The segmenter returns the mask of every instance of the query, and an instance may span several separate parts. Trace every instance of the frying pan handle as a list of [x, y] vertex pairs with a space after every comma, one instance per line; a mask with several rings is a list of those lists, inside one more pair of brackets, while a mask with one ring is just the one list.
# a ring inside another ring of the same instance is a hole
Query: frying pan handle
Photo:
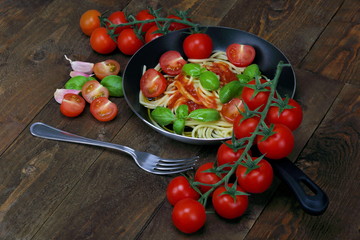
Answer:
[[[299, 169], [296, 165], [286, 158], [279, 160], [271, 160], [267, 159], [271, 164], [277, 176], [287, 183], [294, 193], [299, 201], [302, 208], [308, 213], [312, 215], [320, 215], [325, 212], [328, 206], [329, 202], [328, 198], [324, 191], [309, 178], [303, 171]], [[306, 186], [313, 194], [307, 194], [305, 190]]]

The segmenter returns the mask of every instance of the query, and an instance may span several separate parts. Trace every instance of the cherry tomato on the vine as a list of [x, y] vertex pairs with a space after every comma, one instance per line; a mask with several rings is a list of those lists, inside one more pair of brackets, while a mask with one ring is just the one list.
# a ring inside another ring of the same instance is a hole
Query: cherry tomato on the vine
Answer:
[[108, 33], [107, 29], [103, 27], [101, 27], [96, 29], [92, 32], [92, 33], [90, 37], [90, 44], [93, 50], [101, 54], [108, 54], [112, 52], [116, 49], [116, 42], [112, 39]]
[[162, 54], [159, 60], [160, 66], [163, 71], [167, 74], [175, 76], [176, 75], [180, 74], [182, 70], [182, 68], [186, 63], [186, 62], [178, 51], [171, 50]]
[[253, 61], [255, 57], [255, 48], [249, 45], [245, 45], [236, 43], [233, 44], [229, 45], [226, 50], [226, 54], [230, 62], [234, 64], [235, 66], [240, 67], [245, 67], [251, 64]]
[[264, 140], [264, 136], [258, 135], [256, 140], [259, 151], [263, 154], [268, 158], [273, 159], [279, 159], [283, 158], [287, 156], [292, 152], [294, 145], [294, 137], [292, 131], [286, 126], [282, 124], [274, 124], [273, 132], [276, 132]]
[[[222, 217], [228, 219], [233, 219], [239, 217], [244, 214], [248, 206], [248, 197], [246, 194], [242, 195], [236, 195], [235, 200], [234, 197], [227, 193], [227, 188], [226, 190], [225, 186], [221, 186], [216, 189], [215, 190], [212, 197], [212, 201], [215, 211]], [[236, 191], [238, 191], [244, 193], [244, 191], [240, 186], [236, 186]], [[233, 184], [230, 184], [229, 183], [228, 187], [232, 188]]]
[[298, 103], [293, 99], [289, 99], [288, 105], [292, 106], [294, 108], [284, 109], [280, 114], [279, 111], [279, 107], [275, 106], [270, 106], [269, 110], [266, 117], [265, 122], [270, 124], [271, 123], [280, 123], [285, 125], [291, 129], [289, 130], [294, 130], [299, 127], [302, 121], [303, 115], [302, 108], [300, 104]]
[[191, 198], [195, 200], [199, 199], [200, 198], [200, 194], [193, 189], [190, 184], [187, 178], [183, 176], [179, 176], [174, 178], [170, 181], [170, 182], [167, 187], [166, 193], [168, 201], [173, 205], [174, 205], [179, 201], [186, 198]]
[[109, 60], [102, 61], [95, 64], [94, 65], [93, 69], [94, 73], [99, 80], [100, 78], [100, 80], [107, 76], [112, 75], [117, 75], [120, 71], [120, 64], [116, 60], [108, 59]]
[[193, 199], [189, 198], [185, 198], [176, 203], [173, 209], [172, 214], [172, 220], [174, 225], [181, 231], [185, 233], [193, 233], [199, 230], [205, 224], [206, 220], [206, 216], [205, 207], [199, 202]]
[[123, 29], [125, 30], [121, 31], [119, 35], [117, 40], [118, 44], [118, 47], [121, 52], [127, 55], [132, 55], [144, 45], [144, 43], [136, 34], [134, 30], [135, 29]]
[[145, 37], [145, 42], [147, 43], [159, 37], [165, 35], [162, 33], [158, 32], [154, 33], [154, 32], [159, 30], [158, 26], [156, 25], [153, 26], [146, 32]]
[[97, 98], [101, 97], [105, 97], [107, 98], [109, 97], [109, 93], [108, 89], [103, 86], [96, 80], [89, 80], [91, 81], [87, 81], [83, 86], [81, 91], [82, 95], [87, 102], [90, 103]]
[[[248, 168], [242, 165], [238, 165], [237, 169], [236, 170], [237, 181], [240, 186], [247, 192], [252, 193], [261, 193], [265, 191], [271, 186], [273, 179], [273, 170], [269, 162], [263, 159], [256, 165], [259, 166], [259, 167], [250, 171], [251, 172], [246, 172]], [[257, 159], [254, 156], [253, 159]]]
[[[212, 172], [204, 172], [204, 171], [215, 168], [214, 167], [214, 163], [213, 162], [209, 162], [202, 165], [196, 170], [194, 179], [197, 182], [208, 184], [214, 184], [221, 180], [221, 179], [216, 173]], [[201, 192], [204, 193], [211, 189], [211, 187], [210, 186], [200, 185], [198, 187]]]
[[80, 115], [83, 111], [85, 107], [85, 101], [82, 97], [77, 94], [70, 93], [66, 93], [68, 94], [65, 94], [62, 100], [62, 102], [60, 106], [60, 110], [62, 114], [68, 117], [75, 117]]
[[[185, 24], [176, 22], [172, 22], [169, 27], [169, 31], [173, 31], [182, 29], [189, 28], [190, 26]], [[167, 17], [167, 18], [174, 19], [176, 19], [181, 20], [182, 18], [178, 16], [172, 14], [168, 16]], [[191, 21], [189, 18], [186, 20]]]
[[[243, 153], [244, 149], [240, 149], [235, 151], [230, 147], [224, 143], [222, 143], [218, 149], [217, 154], [217, 165], [220, 166], [226, 164], [231, 164], [237, 161]], [[232, 144], [232, 142], [231, 140], [227, 140], [226, 143], [228, 144]], [[224, 170], [228, 170], [227, 171], [231, 169], [230, 167], [225, 167]]]
[[183, 43], [183, 49], [187, 57], [193, 59], [201, 59], [208, 58], [211, 54], [213, 50], [213, 42], [211, 38], [208, 34], [202, 33], [195, 33], [186, 37]]
[[[254, 110], [259, 107], [260, 107], [260, 111], [264, 109], [268, 100], [270, 93], [270, 91], [264, 91], [258, 92], [254, 97], [254, 92], [255, 90], [247, 86], [244, 86], [242, 92], [241, 97], [245, 103], [246, 103], [250, 110]], [[256, 79], [252, 80], [247, 84], [252, 85], [256, 85], [256, 80], [254, 80]], [[260, 83], [262, 84], [266, 82], [268, 82], [264, 79], [260, 79]], [[265, 89], [270, 90], [270, 87], [265, 87]]]
[[100, 27], [100, 21], [99, 16], [100, 18], [101, 14], [99, 11], [95, 10], [89, 10], [87, 11], [81, 15], [80, 22], [80, 27], [83, 33], [87, 35], [88, 36], [90, 36], [94, 30]]
[[156, 97], [163, 93], [166, 89], [167, 85], [167, 82], [165, 78], [161, 73], [156, 70], [152, 68], [150, 68], [144, 73], [140, 80], [140, 88], [144, 96], [149, 98]]
[[[156, 17], [152, 15], [148, 9], [146, 9], [139, 12], [138, 13], [135, 17], [137, 20], [141, 21], [153, 19]], [[147, 32], [150, 28], [156, 24], [155, 22], [149, 22], [151, 23], [147, 23], [143, 24], [141, 31], [143, 32]], [[142, 27], [141, 26], [141, 24], [138, 24], [138, 28]]]
[[[113, 24], [119, 24], [128, 23], [128, 20], [127, 20], [125, 15], [123, 11], [114, 11], [108, 18], [108, 20]], [[128, 26], [116, 27], [115, 32], [115, 34], [119, 34], [122, 30], [129, 28], [131, 28], [131, 26], [130, 25], [126, 25]], [[112, 29], [110, 26], [109, 29]]]
[[240, 114], [240, 115], [236, 117], [233, 123], [233, 131], [236, 138], [239, 139], [246, 137], [250, 137], [255, 130], [260, 121], [260, 117], [259, 116], [255, 116], [245, 119], [244, 120], [244, 116]]
[[94, 100], [90, 105], [90, 111], [93, 116], [98, 120], [104, 122], [110, 121], [114, 119], [118, 113], [118, 109], [115, 103], [111, 102], [108, 98], [104, 97], [99, 97]]

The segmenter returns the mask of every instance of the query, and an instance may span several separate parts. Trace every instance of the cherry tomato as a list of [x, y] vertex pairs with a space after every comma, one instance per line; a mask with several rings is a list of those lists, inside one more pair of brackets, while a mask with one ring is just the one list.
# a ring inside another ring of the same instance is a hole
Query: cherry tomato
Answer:
[[103, 86], [96, 80], [90, 80], [84, 84], [81, 91], [82, 95], [87, 102], [90, 103], [97, 98], [101, 97], [105, 97], [107, 98], [109, 97], [109, 93], [108, 89]]
[[100, 27], [100, 21], [99, 16], [100, 18], [101, 14], [99, 11], [95, 10], [89, 10], [87, 11], [81, 15], [80, 22], [80, 27], [83, 33], [87, 35], [87, 36], [91, 36], [92, 33], [95, 29]]
[[[188, 28], [191, 26], [181, 23], [173, 22], [171, 23], [170, 24], [170, 25], [168, 29], [170, 30], [168, 31], [172, 31]], [[168, 16], [167, 17], [167, 18], [174, 19], [176, 19], [181, 20], [182, 18], [178, 16], [172, 14]], [[189, 18], [186, 20], [191, 21]]]
[[[225, 186], [219, 186], [214, 192], [213, 194], [212, 201], [214, 208], [217, 214], [218, 214], [222, 217], [228, 219], [233, 219], [239, 217], [244, 214], [248, 206], [248, 196], [246, 195], [236, 195], [235, 200], [232, 195], [228, 194], [226, 189]], [[236, 186], [236, 191], [242, 192], [244, 193], [244, 191], [240, 186]], [[232, 184], [227, 185], [231, 188], [234, 185]]]
[[182, 70], [182, 68], [186, 63], [186, 62], [178, 51], [171, 50], [162, 54], [159, 60], [160, 66], [163, 71], [167, 74], [175, 76], [176, 75], [180, 74]]
[[163, 93], [166, 90], [167, 86], [167, 82], [165, 78], [161, 73], [154, 69], [150, 68], [145, 72], [140, 80], [140, 88], [145, 97], [152, 98], [152, 97], [156, 97]]
[[172, 220], [174, 225], [181, 231], [185, 233], [193, 233], [197, 231], [202, 227], [203, 227], [206, 221], [206, 216], [205, 207], [199, 202], [195, 200], [190, 198], [186, 198], [181, 200], [177, 202], [173, 209], [172, 214]]
[[[242, 165], [238, 165], [237, 169], [236, 170], [237, 181], [240, 186], [247, 192], [252, 193], [261, 193], [265, 191], [271, 186], [273, 179], [273, 171], [272, 167], [269, 162], [263, 159], [257, 164], [258, 168], [254, 169], [247, 173], [246, 172], [248, 168]], [[253, 159], [257, 159], [255, 158], [253, 157]]]
[[72, 93], [68, 93], [66, 94], [65, 94], [61, 104], [60, 106], [60, 110], [62, 114], [68, 117], [75, 117], [80, 115], [83, 111], [85, 107], [85, 101], [82, 97], [77, 94]]
[[100, 80], [107, 76], [112, 75], [117, 75], [120, 71], [120, 63], [115, 60], [109, 59], [104, 61], [96, 63], [93, 68], [94, 73], [99, 80]]
[[280, 115], [279, 111], [279, 107], [275, 106], [270, 106], [269, 110], [265, 119], [266, 123], [280, 123], [285, 125], [291, 129], [292, 131], [299, 127], [302, 121], [303, 116], [303, 112], [301, 107], [299, 103], [292, 99], [289, 99], [288, 105], [292, 106], [293, 108], [288, 109], [284, 109], [281, 113]]
[[238, 98], [233, 98], [232, 100], [227, 103], [223, 104], [222, 108], [220, 112], [222, 116], [223, 116], [225, 120], [231, 123], [233, 123], [236, 117], [237, 117], [240, 115], [241, 115], [239, 111], [244, 111], [244, 108], [242, 100]]
[[118, 113], [118, 109], [115, 103], [111, 102], [108, 98], [104, 97], [99, 97], [92, 101], [90, 105], [90, 111], [93, 116], [98, 120], [104, 122], [110, 121], [114, 119]]
[[92, 33], [90, 39], [90, 44], [93, 50], [101, 54], [108, 54], [112, 52], [116, 49], [116, 42], [112, 39], [108, 33], [106, 28], [102, 27], [95, 29]]
[[146, 32], [145, 37], [145, 42], [147, 43], [159, 37], [165, 35], [162, 33], [154, 33], [154, 32], [159, 30], [158, 26], [156, 25], [153, 26]]
[[247, 137], [250, 137], [255, 130], [260, 121], [260, 117], [256, 116], [250, 118], [244, 119], [243, 115], [239, 114], [241, 115], [237, 116], [233, 123], [233, 131], [236, 138], [239, 139]]
[[[211, 172], [203, 172], [206, 170], [212, 169], [214, 168], [214, 164], [213, 162], [209, 162], [202, 165], [196, 170], [194, 179], [197, 182], [208, 184], [213, 184], [217, 183], [217, 182], [222, 179], [215, 173]], [[204, 193], [211, 189], [211, 186], [199, 185], [199, 190], [203, 193]]]
[[231, 63], [238, 67], [245, 67], [251, 64], [253, 61], [255, 57], [255, 48], [249, 45], [245, 45], [236, 43], [233, 43], [227, 47], [226, 52], [228, 59]]
[[200, 194], [193, 189], [190, 184], [187, 178], [183, 176], [179, 176], [174, 178], [170, 181], [170, 182], [167, 187], [166, 193], [168, 201], [173, 205], [174, 205], [179, 201], [186, 198], [191, 198], [195, 200], [196, 200], [200, 198]]
[[[246, 103], [250, 110], [254, 110], [259, 107], [261, 108], [258, 110], [262, 111], [265, 107], [269, 97], [270, 93], [270, 91], [259, 92], [254, 96], [253, 97], [254, 91], [255, 90], [249, 87], [245, 86], [243, 89], [241, 96], [241, 97], [245, 103]], [[253, 80], [251, 80], [248, 84], [252, 85], [256, 85], [256, 83], [255, 79]], [[260, 79], [260, 83], [264, 83], [267, 81], [264, 79]], [[266, 89], [270, 90], [269, 86], [268, 88], [267, 86]]]
[[183, 43], [183, 49], [187, 57], [193, 59], [201, 59], [208, 58], [211, 54], [213, 50], [213, 42], [210, 36], [204, 33], [196, 33], [190, 35], [186, 37]]
[[138, 37], [134, 31], [134, 29], [125, 29], [119, 34], [118, 39], [118, 47], [122, 53], [126, 54], [127, 55], [132, 55], [144, 45], [144, 42], [140, 39]]
[[[240, 149], [235, 151], [224, 143], [222, 143], [218, 149], [217, 154], [217, 165], [220, 166], [226, 164], [231, 164], [237, 161], [243, 153], [244, 149]], [[232, 168], [228, 167], [225, 167], [224, 170], [228, 171]], [[226, 143], [231, 144], [232, 144], [232, 141], [231, 140], [227, 140]]]
[[[147, 9], [139, 12], [135, 17], [136, 19], [140, 21], [153, 19], [156, 17], [151, 14], [150, 13], [148, 9]], [[155, 22], [152, 22], [144, 24], [141, 30], [143, 32], [147, 32], [153, 25], [157, 25], [156, 24]], [[139, 25], [136, 27], [140, 28], [141, 26], [141, 24], [137, 24]]]
[[[120, 11], [114, 11], [108, 18], [108, 20], [113, 24], [119, 24], [128, 23], [128, 20], [127, 20], [125, 15], [124, 12]], [[129, 25], [128, 26], [116, 27], [115, 32], [113, 33], [118, 34], [123, 30], [129, 28], [131, 28], [131, 26]], [[113, 29], [111, 28], [109, 27], [109, 29]], [[108, 25], [110, 25], [109, 23]]]
[[274, 124], [274, 127], [273, 132], [276, 132], [263, 141], [264, 137], [265, 136], [259, 135], [258, 135], [256, 140], [258, 147], [259, 151], [263, 154], [266, 154], [266, 157], [272, 159], [279, 159], [283, 158], [287, 156], [292, 152], [294, 145], [294, 137], [292, 131], [286, 126], [282, 124]]

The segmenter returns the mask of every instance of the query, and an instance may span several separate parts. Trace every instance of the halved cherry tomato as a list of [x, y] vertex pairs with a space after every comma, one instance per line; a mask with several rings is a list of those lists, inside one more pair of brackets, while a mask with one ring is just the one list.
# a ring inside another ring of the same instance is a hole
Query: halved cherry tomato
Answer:
[[[182, 23], [172, 22], [171, 24], [170, 22], [169, 31], [181, 30], [180, 29], [188, 28], [191, 26]], [[181, 20], [182, 18], [178, 16], [172, 14], [168, 16], [167, 17], [167, 18], [174, 19], [176, 19]], [[191, 21], [189, 18], [186, 20]]]
[[85, 107], [85, 101], [82, 97], [77, 94], [70, 93], [66, 93], [68, 94], [65, 94], [61, 104], [60, 106], [60, 110], [62, 114], [68, 117], [75, 117], [81, 114], [83, 111]]
[[100, 21], [99, 16], [100, 18], [101, 14], [99, 11], [95, 10], [88, 10], [81, 15], [80, 22], [80, 27], [83, 33], [87, 35], [88, 36], [90, 36], [95, 29], [100, 27]]
[[[128, 23], [128, 20], [127, 20], [125, 15], [123, 11], [114, 11], [108, 18], [108, 20], [113, 24], [119, 24]], [[118, 34], [123, 30], [127, 28], [131, 28], [131, 26], [129, 25], [127, 26], [117, 27], [115, 30], [115, 34]], [[113, 29], [111, 28], [109, 27], [109, 29]], [[109, 23], [108, 25], [110, 25]]]
[[109, 93], [108, 89], [101, 85], [98, 81], [94, 80], [90, 80], [83, 85], [81, 93], [82, 93], [82, 95], [87, 102], [90, 103], [97, 98], [102, 97], [108, 98], [109, 97]]
[[255, 57], [255, 48], [249, 45], [245, 45], [236, 43], [233, 44], [229, 45], [226, 50], [226, 54], [228, 58], [228, 60], [236, 66], [241, 67], [245, 67], [251, 64], [253, 61]]
[[233, 98], [232, 100], [227, 103], [224, 104], [220, 112], [222, 116], [223, 116], [225, 120], [231, 123], [233, 123], [236, 117], [240, 115], [240, 112], [238, 111], [244, 111], [244, 108], [242, 100], [238, 98]]
[[186, 63], [186, 62], [178, 51], [171, 50], [162, 54], [159, 60], [160, 66], [163, 71], [168, 74], [174, 76], [180, 74], [182, 70], [182, 68]]
[[106, 28], [102, 27], [95, 29], [92, 33], [90, 39], [90, 44], [93, 50], [101, 54], [108, 54], [112, 52], [116, 49], [116, 42], [112, 39], [108, 33]]
[[117, 75], [120, 71], [120, 63], [119, 63], [115, 60], [110, 59], [94, 64], [93, 70], [97, 78], [101, 80], [102, 79], [107, 76], [112, 75]]
[[118, 47], [121, 52], [127, 55], [132, 55], [139, 49], [144, 45], [144, 42], [140, 39], [139, 38], [134, 31], [134, 29], [124, 29], [119, 35], [117, 40], [118, 42]]
[[156, 97], [163, 93], [167, 87], [167, 82], [165, 78], [161, 73], [156, 70], [152, 68], [149, 68], [143, 75], [140, 81], [140, 88], [145, 97], [152, 98], [152, 97]]
[[208, 58], [211, 54], [213, 50], [213, 42], [211, 38], [208, 34], [202, 33], [196, 33], [190, 35], [186, 37], [183, 43], [183, 47], [185, 54], [188, 58], [199, 59], [201, 59]]
[[159, 37], [165, 35], [162, 33], [154, 33], [154, 32], [159, 30], [158, 26], [156, 25], [153, 26], [146, 32], [145, 37], [145, 42], [147, 43]]
[[[140, 21], [153, 19], [156, 17], [151, 14], [150, 13], [148, 9], [147, 9], [140, 11], [135, 17], [136, 19]], [[147, 32], [152, 26], [156, 24], [155, 22], [151, 22], [149, 23], [143, 24], [143, 26], [141, 30], [143, 32]], [[141, 26], [141, 24], [138, 24], [137, 27], [140, 28]]]
[[104, 97], [99, 97], [94, 100], [90, 105], [90, 111], [93, 116], [98, 120], [104, 122], [113, 120], [116, 116], [118, 112], [118, 109], [115, 103], [111, 102], [108, 98]]

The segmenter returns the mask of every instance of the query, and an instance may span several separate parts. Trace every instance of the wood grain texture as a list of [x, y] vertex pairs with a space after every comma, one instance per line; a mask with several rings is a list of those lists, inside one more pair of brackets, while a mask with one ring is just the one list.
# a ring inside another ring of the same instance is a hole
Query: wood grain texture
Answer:
[[[307, 215], [298, 210], [298, 204], [292, 199], [287, 199], [289, 190], [283, 186], [279, 188], [273, 200], [257, 221], [257, 225], [252, 229], [246, 239], [263, 239], [267, 238], [290, 239], [357, 239], [360, 237], [359, 228], [360, 207], [359, 202], [360, 195], [358, 190], [360, 177], [358, 160], [360, 156], [357, 150], [360, 146], [359, 138], [360, 132], [360, 126], [359, 122], [360, 114], [360, 88], [353, 85], [346, 84], [334, 104], [300, 156], [296, 164], [327, 193], [330, 200], [328, 210], [321, 216], [316, 217]], [[283, 227], [287, 222], [291, 222], [291, 228]], [[274, 221], [275, 212], [281, 211]]]

